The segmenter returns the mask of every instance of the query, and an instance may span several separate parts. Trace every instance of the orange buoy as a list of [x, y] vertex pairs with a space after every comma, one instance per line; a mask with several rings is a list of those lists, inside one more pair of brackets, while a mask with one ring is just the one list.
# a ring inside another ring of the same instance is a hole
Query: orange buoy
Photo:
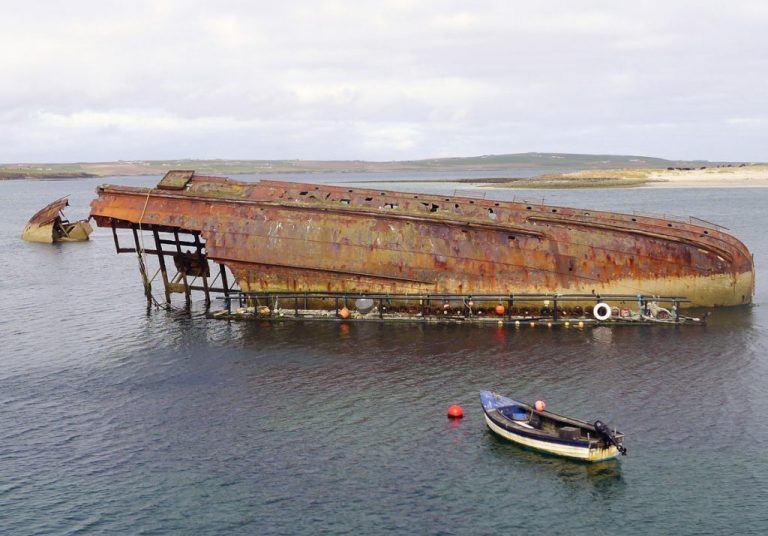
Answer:
[[546, 406], [545, 402], [541, 400], [537, 400], [534, 405], [534, 408], [538, 411], [544, 411], [546, 407]]
[[339, 316], [343, 319], [348, 319], [350, 316], [350, 310], [345, 307], [343, 307], [339, 312]]
[[500, 316], [502, 316], [504, 315], [506, 310], [504, 306], [505, 305], [498, 304], [495, 308], [495, 312]]
[[462, 418], [463, 416], [463, 409], [458, 405], [451, 405], [448, 409], [448, 410], [447, 414], [449, 418]]

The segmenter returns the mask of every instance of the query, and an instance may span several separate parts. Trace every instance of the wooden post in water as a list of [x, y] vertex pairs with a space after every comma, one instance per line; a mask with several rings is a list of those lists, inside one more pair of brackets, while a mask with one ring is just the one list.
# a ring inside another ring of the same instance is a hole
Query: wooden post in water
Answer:
[[197, 256], [199, 261], [202, 272], [201, 274], [203, 283], [206, 309], [210, 307], [211, 302], [208, 282], [206, 274], [208, 271], [208, 263], [207, 259], [202, 252], [202, 245], [200, 240], [199, 233], [194, 233]]
[[[184, 289], [186, 306], [189, 307], [191, 304], [191, 293], [186, 271], [182, 271], [181, 274], [184, 285]], [[181, 246], [179, 237], [178, 230], [174, 229], [173, 233], [177, 252], [180, 257], [182, 254]]]
[[163, 281], [164, 285], [165, 295], [166, 299], [166, 303], [170, 305], [171, 299], [168, 279], [166, 266], [164, 258], [164, 254], [158, 232], [155, 228], [152, 231], [155, 243]]

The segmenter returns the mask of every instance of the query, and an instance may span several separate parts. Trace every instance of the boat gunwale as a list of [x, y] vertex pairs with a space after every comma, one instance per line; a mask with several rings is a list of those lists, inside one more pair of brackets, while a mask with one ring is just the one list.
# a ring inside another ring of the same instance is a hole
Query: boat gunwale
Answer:
[[[436, 216], [432, 212], [429, 216], [416, 213], [403, 214], [389, 211], [385, 212], [375, 207], [368, 208], [362, 207], [344, 208], [332, 206], [305, 204], [299, 201], [294, 202], [284, 201], [277, 202], [265, 200], [209, 197], [199, 195], [175, 194], [163, 190], [149, 189], [149, 191], [140, 192], [141, 188], [129, 186], [137, 191], [103, 190], [114, 195], [134, 196], [140, 193], [146, 194], [147, 198], [164, 198], [206, 202], [214, 201], [242, 205], [265, 206], [279, 208], [347, 215], [359, 215], [399, 220], [422, 222], [426, 222], [430, 224], [441, 223], [448, 225], [455, 225], [478, 229], [522, 234], [536, 238], [548, 238], [545, 232], [526, 228], [513, 223], [501, 224], [488, 223], [472, 217], [461, 218], [447, 217], [443, 215]], [[91, 213], [91, 216], [97, 218], [108, 218], [112, 220], [121, 220], [110, 216]]]
[[[714, 228], [684, 220], [678, 217], [661, 216], [660, 217], [541, 204], [535, 206], [548, 210], [583, 211], [596, 221], [587, 221], [553, 216], [548, 213], [532, 213], [524, 218], [526, 222], [538, 220], [559, 225], [575, 225], [628, 233], [657, 239], [684, 243], [692, 247], [700, 247], [726, 257], [731, 265], [734, 261], [734, 254], [745, 254], [746, 245], [734, 236], [718, 228]], [[443, 222], [450, 225], [462, 225], [490, 230], [511, 231], [539, 238], [549, 237], [544, 232], [527, 228], [514, 223], [500, 224], [488, 223], [469, 215], [463, 219], [451, 218], [439, 213], [432, 213], [428, 216], [416, 213], [402, 214], [381, 211], [378, 207], [358, 207], [346, 208], [316, 204], [306, 204], [300, 200], [288, 200], [274, 201], [246, 198], [207, 196], [185, 190], [167, 190], [155, 187], [124, 186], [105, 184], [97, 187], [97, 193], [101, 191], [117, 195], [144, 195], [148, 198], [158, 197], [208, 202], [214, 201], [329, 212], [339, 214], [369, 215], [396, 219], [434, 222]], [[260, 186], [291, 188], [300, 188], [304, 186], [318, 186], [311, 183], [299, 183], [265, 180], [254, 182], [235, 181], [225, 177], [196, 176], [192, 179], [214, 180], [220, 183], [256, 188]], [[479, 207], [500, 207], [523, 213], [533, 204], [516, 201], [491, 201], [460, 196], [449, 196], [455, 200], [466, 200]], [[408, 193], [387, 190], [355, 189], [357, 194], [378, 193], [406, 199]], [[658, 222], [673, 222], [679, 225], [671, 228], [699, 237], [687, 237], [660, 231], [668, 231], [667, 227], [661, 227]], [[419, 200], [446, 200], [445, 196], [430, 194], [420, 194]], [[322, 184], [323, 191], [348, 193], [348, 189]], [[649, 229], [635, 229], [621, 218], [628, 218]], [[720, 246], [701, 240], [703, 234], [713, 242], [720, 242]], [[736, 252], [725, 252], [723, 245], [734, 248]], [[570, 218], [583, 218], [584, 214], [571, 214]], [[637, 221], [637, 216], [651, 221], [643, 222]], [[604, 222], [598, 221], [601, 216], [609, 221]]]
[[[462, 200], [481, 207], [500, 207], [523, 211], [528, 207], [587, 212], [590, 217], [602, 215], [609, 217], [621, 216], [631, 218], [640, 217], [649, 220], [667, 221], [708, 230], [714, 230], [727, 237], [734, 238], [731, 234], [721, 231], [724, 227], [691, 216], [687, 216], [712, 226], [703, 225], [686, 221], [684, 216], [666, 215], [656, 215], [587, 209], [558, 205], [553, 205], [523, 200], [490, 200], [465, 196], [418, 193], [418, 200], [435, 200], [446, 201], [447, 196], [453, 200]], [[262, 179], [252, 182], [234, 180], [228, 177], [194, 175], [191, 183], [208, 181], [226, 185], [233, 185], [257, 188], [261, 186], [289, 188], [314, 187], [318, 190], [344, 194], [349, 193], [349, 189], [329, 184], [320, 184]], [[214, 196], [205, 196], [183, 190], [168, 190], [155, 187], [117, 185], [108, 183], [97, 186], [97, 191], [107, 191], [113, 193], [136, 194], [159, 193], [165, 195], [176, 193], [176, 197], [189, 199], [196, 197], [206, 200], [253, 202], [258, 200], [249, 199], [225, 198]], [[362, 194], [377, 193], [411, 200], [409, 192], [363, 188], [355, 188], [354, 193]]]

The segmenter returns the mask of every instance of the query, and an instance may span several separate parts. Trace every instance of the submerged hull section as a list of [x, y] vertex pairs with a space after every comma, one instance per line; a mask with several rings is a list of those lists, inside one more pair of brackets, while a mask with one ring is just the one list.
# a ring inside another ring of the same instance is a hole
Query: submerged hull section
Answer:
[[21, 238], [28, 241], [45, 243], [64, 242], [74, 242], [87, 241], [92, 232], [92, 228], [88, 220], [82, 220], [71, 222], [64, 218], [62, 210], [69, 205], [66, 196], [51, 203], [39, 211], [29, 220], [22, 233]]
[[693, 306], [725, 306], [751, 303], [754, 286], [752, 255], [741, 242], [714, 225], [692, 220], [676, 220], [520, 203], [268, 181], [245, 183], [222, 178], [197, 176], [189, 172], [179, 180], [167, 177], [154, 189], [104, 185], [99, 188], [90, 213], [99, 226], [130, 227], [139, 224], [147, 228], [198, 232], [204, 241], [207, 258], [228, 266], [244, 291], [310, 291], [485, 294], [530, 293], [685, 295]]

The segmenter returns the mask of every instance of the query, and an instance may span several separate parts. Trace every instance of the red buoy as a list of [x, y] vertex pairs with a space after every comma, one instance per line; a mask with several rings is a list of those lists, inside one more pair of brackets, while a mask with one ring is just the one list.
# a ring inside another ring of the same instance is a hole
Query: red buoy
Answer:
[[462, 418], [463, 416], [463, 409], [458, 405], [451, 405], [448, 409], [448, 417], [453, 419], [458, 418]]
[[505, 314], [506, 310], [504, 306], [504, 305], [499, 304], [495, 306], [495, 311], [497, 315], [502, 316]]
[[534, 408], [538, 411], [544, 411], [546, 406], [545, 402], [541, 400], [537, 400], [535, 403]]

